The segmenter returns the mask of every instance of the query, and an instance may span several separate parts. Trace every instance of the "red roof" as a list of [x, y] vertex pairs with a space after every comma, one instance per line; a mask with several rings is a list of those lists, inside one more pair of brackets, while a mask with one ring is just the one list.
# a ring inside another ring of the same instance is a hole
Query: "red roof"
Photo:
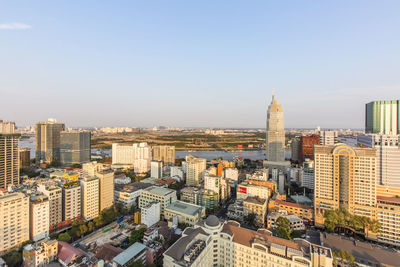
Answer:
[[167, 184], [171, 184], [177, 181], [173, 179], [164, 180], [160, 179], [157, 180], [158, 183]]
[[63, 262], [68, 265], [77, 258], [83, 255], [83, 253], [78, 249], [65, 242], [61, 241], [59, 241], [58, 244], [58, 258]]

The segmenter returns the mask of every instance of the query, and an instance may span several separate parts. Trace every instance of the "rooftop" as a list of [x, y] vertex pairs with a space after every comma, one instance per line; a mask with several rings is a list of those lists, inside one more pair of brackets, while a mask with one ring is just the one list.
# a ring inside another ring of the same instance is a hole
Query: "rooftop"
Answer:
[[136, 242], [125, 250], [113, 258], [113, 263], [114, 262], [122, 266], [124, 265], [133, 258], [134, 258], [144, 250], [148, 248], [143, 244], [138, 242]]
[[247, 202], [259, 205], [264, 205], [266, 202], [266, 200], [258, 197], [249, 197], [251, 196], [248, 197], [243, 201], [244, 203]]
[[150, 193], [162, 196], [165, 196], [174, 192], [176, 192], [175, 190], [161, 187], [153, 186], [150, 187], [145, 189], [144, 191], [150, 192]]
[[202, 207], [194, 204], [192, 204], [177, 200], [166, 207], [166, 209], [172, 210], [189, 215], [193, 216], [197, 214], [197, 213], [201, 213]]

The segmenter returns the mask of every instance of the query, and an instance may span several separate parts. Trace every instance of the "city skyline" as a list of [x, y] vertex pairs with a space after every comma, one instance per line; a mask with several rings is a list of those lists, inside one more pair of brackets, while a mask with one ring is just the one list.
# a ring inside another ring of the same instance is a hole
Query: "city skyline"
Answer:
[[361, 1], [326, 3], [276, 3], [257, 1], [251, 4], [238, 2], [222, 3], [207, 2], [197, 3], [174, 2], [140, 3], [103, 3], [88, 1], [84, 3], [49, 3], [27, 1], [23, 4], [11, 2], [4, 3], [0, 15], [0, 53], [1, 63], [0, 91], [4, 99], [14, 99], [2, 103], [1, 112], [3, 120], [15, 121], [19, 125], [32, 125], [38, 121], [54, 117], [72, 127], [111, 126], [128, 126], [151, 127], [155, 125], [172, 125], [178, 127], [214, 127], [263, 128], [272, 88], [276, 88], [275, 92], [286, 111], [286, 127], [293, 128], [363, 128], [364, 105], [370, 101], [398, 99], [400, 87], [397, 70], [400, 66], [399, 39], [395, 33], [400, 25], [396, 12], [400, 4], [394, 1], [385, 5], [372, 1]]

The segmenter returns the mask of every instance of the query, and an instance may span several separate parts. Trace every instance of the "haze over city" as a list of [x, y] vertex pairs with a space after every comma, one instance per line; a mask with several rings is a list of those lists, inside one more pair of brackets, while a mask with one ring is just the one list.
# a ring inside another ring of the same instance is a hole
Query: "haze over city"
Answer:
[[285, 111], [285, 127], [363, 128], [365, 103], [374, 100], [395, 99], [399, 97], [400, 85], [398, 71], [400, 66], [399, 39], [400, 22], [398, 12], [400, 3], [396, 1], [339, 1], [319, 3], [308, 1], [279, 2], [275, 1], [232, 1], [226, 2], [204, 1], [156, 1], [150, 2], [58, 1], [54, 2], [34, 1], [3, 1], [0, 10], [0, 97], [14, 101], [3, 101], [0, 110], [1, 117], [22, 126], [52, 117], [64, 122], [70, 127], [99, 126], [129, 126], [150, 127], [156, 125], [183, 127], [265, 127], [266, 109], [271, 100], [272, 87]]

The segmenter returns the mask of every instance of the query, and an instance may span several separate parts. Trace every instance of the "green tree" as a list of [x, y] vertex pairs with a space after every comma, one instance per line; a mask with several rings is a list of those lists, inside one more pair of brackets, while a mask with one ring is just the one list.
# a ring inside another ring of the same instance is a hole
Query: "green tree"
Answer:
[[89, 221], [87, 225], [88, 227], [88, 231], [91, 232], [94, 230], [94, 222], [90, 221], [90, 223]]
[[13, 250], [3, 255], [2, 257], [8, 266], [13, 267], [22, 266], [23, 258], [22, 260], [22, 255], [21, 251]]
[[144, 232], [148, 229], [144, 228], [142, 228], [138, 230], [132, 230], [129, 239], [129, 243], [132, 244], [136, 243], [137, 242], [141, 242], [143, 240]]
[[288, 219], [284, 217], [280, 217], [276, 220], [275, 224], [277, 236], [284, 239], [291, 240], [292, 240], [291, 234], [293, 231], [293, 229], [290, 223], [289, 219]]
[[74, 168], [82, 168], [81, 164], [74, 163], [76, 164], [72, 164], [71, 167]]
[[84, 224], [79, 226], [80, 235], [81, 237], [88, 232], [88, 227]]
[[254, 213], [249, 213], [248, 215], [244, 216], [244, 222], [245, 222], [250, 226], [255, 226], [255, 223], [257, 215]]
[[60, 233], [58, 237], [59, 242], [60, 241], [69, 242], [71, 241], [71, 236], [66, 232], [64, 233]]

